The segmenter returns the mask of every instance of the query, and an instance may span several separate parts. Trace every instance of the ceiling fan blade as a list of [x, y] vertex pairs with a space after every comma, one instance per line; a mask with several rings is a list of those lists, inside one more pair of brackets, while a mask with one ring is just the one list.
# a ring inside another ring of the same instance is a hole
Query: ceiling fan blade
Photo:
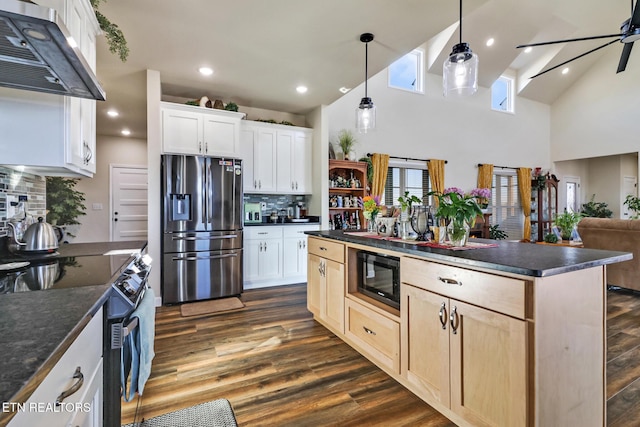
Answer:
[[630, 23], [630, 25], [636, 27], [640, 27], [640, 9], [639, 11], [637, 0], [633, 11]]
[[590, 50], [575, 57], [561, 63], [557, 65], [539, 73], [529, 78], [533, 79], [537, 77], [546, 73], [562, 66], [568, 63], [585, 56], [598, 50], [608, 46], [616, 42], [617, 42], [617, 40], [613, 40], [605, 44]]
[[591, 40], [596, 39], [616, 37], [620, 37], [624, 34], [611, 34], [609, 35], [603, 35], [586, 37], [580, 38], [566, 39], [553, 41], [543, 42], [528, 44], [524, 44], [516, 46], [516, 48], [520, 48], [540, 46], [546, 45], [563, 43], [579, 41]]
[[621, 56], [619, 64], [617, 69], [617, 73], [619, 73], [623, 71], [625, 71], [628, 60], [633, 46], [633, 42], [629, 42], [631, 43], [625, 43], [624, 46]]

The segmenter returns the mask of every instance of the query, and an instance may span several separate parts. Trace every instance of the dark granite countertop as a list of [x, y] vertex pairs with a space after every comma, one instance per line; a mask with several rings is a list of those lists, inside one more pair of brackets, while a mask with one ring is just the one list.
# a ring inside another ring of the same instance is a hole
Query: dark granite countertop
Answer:
[[615, 263], [629, 260], [633, 258], [632, 253], [624, 252], [556, 246], [539, 245], [527, 243], [474, 239], [474, 241], [488, 243], [497, 243], [498, 247], [492, 247], [458, 251], [420, 246], [407, 242], [384, 240], [362, 236], [346, 234], [341, 231], [307, 231], [307, 235], [322, 237], [349, 243], [354, 243], [398, 252], [421, 257], [431, 260], [439, 260], [458, 264], [462, 266], [482, 268], [532, 277], [544, 277], [592, 267]]
[[[19, 403], [25, 402], [83, 329], [92, 317], [107, 300], [110, 283], [88, 286], [81, 284], [74, 286], [26, 292], [7, 293], [0, 295], [0, 396], [2, 402]], [[59, 249], [60, 257], [76, 257], [102, 255], [111, 250], [140, 249], [146, 243], [142, 241], [64, 244]], [[12, 414], [0, 412], [0, 426], [5, 424]], [[124, 260], [129, 257], [115, 256], [110, 259]], [[87, 262], [85, 268], [94, 268], [94, 264]]]

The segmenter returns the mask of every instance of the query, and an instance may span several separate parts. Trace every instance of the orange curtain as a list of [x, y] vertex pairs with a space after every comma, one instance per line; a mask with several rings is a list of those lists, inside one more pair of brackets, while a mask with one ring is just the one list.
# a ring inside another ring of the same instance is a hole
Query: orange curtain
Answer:
[[478, 188], [485, 188], [491, 190], [492, 187], [493, 171], [494, 168], [492, 164], [483, 164], [478, 166], [478, 175], [477, 184]]
[[[445, 190], [444, 183], [445, 169], [444, 171], [445, 162], [444, 160], [430, 159], [428, 166], [430, 181], [433, 192], [434, 191], [441, 193]], [[438, 206], [438, 198], [434, 197], [434, 204], [437, 209]]]
[[381, 201], [383, 199], [384, 191], [386, 180], [388, 168], [389, 160], [389, 155], [385, 154], [373, 153], [371, 159], [373, 171], [373, 179], [371, 184], [371, 196], [379, 196]]
[[522, 208], [524, 217], [523, 240], [529, 241], [531, 237], [531, 168], [526, 168], [522, 167], [517, 169], [518, 185]]

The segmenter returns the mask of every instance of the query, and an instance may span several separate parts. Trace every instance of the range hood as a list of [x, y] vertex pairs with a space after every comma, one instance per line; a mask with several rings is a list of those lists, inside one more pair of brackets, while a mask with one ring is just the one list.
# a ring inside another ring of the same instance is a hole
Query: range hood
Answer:
[[73, 47], [69, 44], [70, 34], [55, 10], [24, 1], [14, 0], [0, 0], [0, 86], [99, 100], [106, 100], [105, 92], [100, 86], [95, 75], [85, 60], [78, 47]]

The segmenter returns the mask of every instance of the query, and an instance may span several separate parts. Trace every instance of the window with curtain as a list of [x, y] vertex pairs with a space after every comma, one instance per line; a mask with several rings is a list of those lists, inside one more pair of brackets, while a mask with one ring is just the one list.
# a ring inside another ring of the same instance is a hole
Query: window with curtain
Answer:
[[498, 224], [500, 229], [507, 233], [509, 240], [519, 240], [523, 238], [523, 229], [524, 219], [518, 191], [518, 180], [515, 172], [501, 171], [497, 173], [494, 173], [492, 183], [492, 195], [489, 208], [492, 215], [490, 221], [492, 225]]
[[398, 205], [398, 198], [404, 195], [405, 191], [409, 191], [409, 195], [414, 195], [422, 200], [426, 193], [430, 191], [429, 174], [427, 169], [423, 169], [406, 167], [394, 166], [390, 165], [388, 169], [385, 187], [384, 204], [388, 206], [391, 205]]

